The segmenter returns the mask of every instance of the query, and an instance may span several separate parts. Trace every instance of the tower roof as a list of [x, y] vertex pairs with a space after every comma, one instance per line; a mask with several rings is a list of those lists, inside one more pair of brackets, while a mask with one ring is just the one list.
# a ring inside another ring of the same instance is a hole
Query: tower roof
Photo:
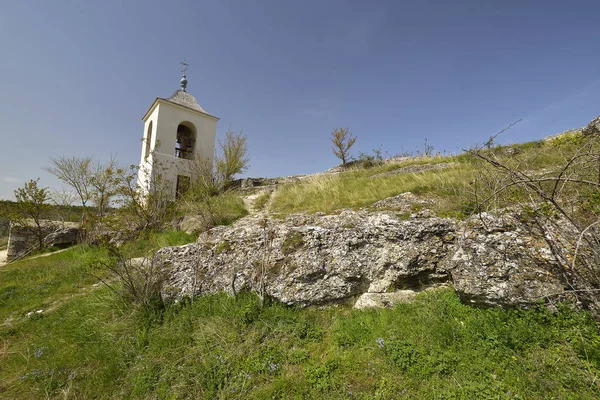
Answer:
[[208, 114], [199, 104], [193, 95], [181, 89], [175, 91], [171, 97], [161, 100], [165, 100], [191, 109], [197, 111]]
[[199, 104], [193, 95], [181, 89], [174, 92], [172, 96], [168, 98], [159, 98], [157, 97], [142, 119], [144, 122], [151, 113], [155, 108], [159, 102], [164, 102], [173, 104], [177, 106], [183, 107], [189, 110], [200, 113], [211, 118], [218, 120], [219, 118], [206, 112]]
[[200, 106], [195, 97], [186, 91], [188, 81], [186, 75], [187, 68], [189, 65], [185, 60], [180, 63], [182, 66], [182, 77], [180, 81], [181, 89], [177, 90], [168, 98], [156, 98], [156, 99], [150, 108], [142, 119], [145, 121], [157, 104], [162, 101], [178, 105], [194, 111], [198, 112], [217, 120], [220, 119], [208, 113]]

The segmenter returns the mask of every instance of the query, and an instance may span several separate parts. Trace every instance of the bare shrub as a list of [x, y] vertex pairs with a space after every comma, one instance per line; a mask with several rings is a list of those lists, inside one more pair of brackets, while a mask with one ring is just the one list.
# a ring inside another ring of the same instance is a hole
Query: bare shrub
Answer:
[[124, 250], [105, 241], [104, 246], [108, 251], [109, 255], [108, 259], [102, 261], [103, 265], [117, 281], [117, 285], [105, 279], [98, 277], [97, 278], [114, 292], [124, 297], [126, 300], [145, 305], [149, 305], [160, 299], [160, 291], [167, 275], [162, 258], [154, 252], [144, 257], [136, 258], [132, 258], [126, 255]]
[[[596, 314], [600, 314], [600, 140], [597, 136], [585, 137], [579, 133], [567, 138], [560, 138], [549, 144], [541, 144], [538, 152], [529, 152], [526, 160], [520, 154], [507, 156], [504, 149], [492, 147], [493, 136], [485, 145], [470, 152], [481, 161], [479, 176], [474, 185], [476, 212], [508, 207], [513, 209], [532, 236], [547, 244], [558, 266], [558, 273], [569, 293]], [[546, 157], [548, 152], [557, 152], [557, 146], [568, 146], [574, 147], [559, 165], [541, 169], [527, 169], [538, 162], [533, 157], [541, 158]]]
[[149, 171], [144, 171], [149, 180], [148, 185], [142, 185], [139, 179], [140, 168], [132, 164], [128, 169], [120, 170], [120, 175], [118, 179], [118, 185], [115, 190], [116, 195], [115, 202], [118, 207], [109, 217], [104, 219], [105, 223], [115, 230], [131, 235], [152, 231], [161, 231], [173, 217], [175, 212], [175, 204], [172, 193], [171, 184], [165, 177], [165, 168], [158, 163], [154, 163]]

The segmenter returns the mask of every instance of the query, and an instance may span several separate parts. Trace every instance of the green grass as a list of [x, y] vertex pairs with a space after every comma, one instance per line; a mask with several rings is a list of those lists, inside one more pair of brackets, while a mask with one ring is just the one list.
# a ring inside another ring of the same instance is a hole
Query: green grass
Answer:
[[[242, 199], [239, 195], [232, 191], [228, 191], [208, 198], [190, 199], [180, 204], [178, 212], [179, 215], [204, 215], [207, 221], [211, 221], [215, 225], [229, 225], [241, 217], [248, 215], [248, 211], [245, 207]], [[204, 230], [211, 228], [213, 226], [205, 226]]]
[[216, 217], [216, 225], [229, 225], [239, 218], [248, 215], [248, 210], [245, 209], [242, 198], [238, 195], [232, 192], [226, 192], [215, 197], [210, 202]]
[[[560, 304], [555, 314], [543, 307], [533, 310], [476, 309], [462, 304], [450, 288], [418, 295], [413, 304], [402, 304], [392, 309], [358, 311], [343, 307], [298, 309], [274, 302], [262, 308], [256, 295], [240, 292], [237, 301], [222, 294], [165, 304], [158, 301], [145, 307], [129, 303], [98, 282], [94, 275], [111, 279], [101, 265], [109, 255], [98, 247], [77, 246], [69, 250], [0, 267], [0, 398], [13, 399], [216, 399], [389, 399], [394, 398], [439, 399], [597, 399], [600, 392], [600, 331], [589, 315]], [[275, 195], [273, 209], [282, 213], [301, 211], [333, 211], [340, 208], [366, 206], [375, 201], [407, 191], [437, 200], [438, 213], [468, 214], [470, 179], [477, 174], [477, 163], [467, 155], [452, 157], [414, 160], [316, 178], [299, 184], [283, 186]], [[576, 137], [518, 145], [520, 154], [505, 161], [536, 171], [559, 165], [578, 145]], [[141, 237], [123, 250], [137, 257], [159, 247], [188, 243], [196, 237], [180, 232], [165, 232]], [[217, 210], [227, 224], [247, 213], [239, 196], [228, 193], [212, 200], [211, 208]], [[371, 178], [376, 174], [416, 164], [454, 162], [452, 169]], [[292, 234], [285, 241], [286, 252], [304, 244]], [[219, 251], [226, 252], [229, 244], [223, 241]]]
[[[385, 399], [402, 397], [424, 399], [496, 399], [597, 398], [600, 386], [600, 333], [587, 313], [576, 313], [563, 305], [555, 315], [544, 309], [530, 310], [475, 309], [462, 304], [451, 289], [419, 295], [413, 304], [402, 304], [393, 309], [360, 311], [339, 307], [320, 309], [298, 309], [275, 303], [262, 308], [255, 294], [241, 293], [237, 301], [221, 294], [173, 304], [158, 304], [144, 308], [129, 305], [103, 286], [93, 287], [88, 272], [103, 254], [99, 250], [82, 247], [67, 252], [10, 265], [0, 281], [2, 319], [11, 314], [13, 321], [0, 326], [0, 398], [21, 399], [39, 398], [162, 399], [256, 399], [275, 398], [334, 399]], [[46, 311], [27, 317], [26, 312], [40, 308]]]
[[139, 257], [146, 256], [150, 253], [156, 251], [162, 247], [182, 245], [193, 242], [197, 239], [195, 235], [180, 231], [168, 231], [157, 233], [153, 232], [147, 233], [132, 242], [125, 244], [122, 248], [123, 253], [131, 257]]
[[[436, 198], [436, 206], [438, 211], [446, 212], [457, 211], [461, 209], [460, 205], [466, 202], [466, 194], [469, 190], [469, 182], [466, 178], [474, 175], [474, 167], [469, 162], [461, 162], [447, 169], [417, 173], [394, 174], [389, 176], [371, 178], [374, 175], [410, 165], [406, 163], [386, 165], [366, 170], [359, 169], [350, 171], [337, 175], [324, 175], [312, 177], [302, 182], [284, 186], [275, 192], [271, 210], [276, 213], [315, 212], [322, 211], [327, 213], [344, 208], [358, 208], [367, 206], [376, 201], [407, 192], [424, 195], [430, 198]], [[445, 162], [451, 162], [455, 158], [441, 159]]]
[[[422, 157], [395, 163], [389, 163], [368, 169], [355, 169], [336, 175], [323, 175], [311, 177], [301, 182], [285, 185], [275, 192], [271, 208], [274, 213], [285, 214], [300, 212], [332, 212], [345, 208], [358, 208], [368, 206], [374, 202], [406, 192], [411, 192], [424, 198], [432, 200], [432, 209], [442, 216], [464, 217], [472, 212], [475, 199], [474, 194], [474, 183], [481, 171], [481, 163], [468, 153], [457, 156], [437, 157]], [[532, 171], [556, 168], [564, 163], [574, 153], [581, 143], [577, 136], [543, 142], [533, 142], [517, 145], [496, 147], [490, 150], [500, 155], [500, 159], [508, 164], [523, 170]], [[450, 168], [413, 173], [402, 173], [376, 177], [373, 176], [407, 167], [440, 163], [453, 163]], [[516, 155], [502, 155], [508, 147], [516, 149], [520, 152]]]
[[78, 246], [63, 252], [39, 258], [27, 259], [8, 265], [0, 267], [0, 322], [4, 322], [8, 318], [20, 318], [28, 312], [47, 308], [56, 301], [61, 300], [70, 295], [78, 293], [83, 289], [98, 281], [93, 275], [105, 276], [104, 272], [97, 267], [96, 261], [106, 256], [104, 251], [83, 246]]
[[269, 191], [265, 191], [260, 194], [257, 197], [254, 202], [254, 209], [258, 210], [259, 211], [264, 209], [271, 197], [272, 193]]

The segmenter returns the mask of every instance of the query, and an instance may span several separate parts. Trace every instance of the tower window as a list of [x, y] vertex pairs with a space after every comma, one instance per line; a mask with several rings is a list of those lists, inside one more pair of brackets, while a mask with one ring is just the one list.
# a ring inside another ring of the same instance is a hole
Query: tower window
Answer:
[[151, 149], [152, 133], [153, 125], [153, 121], [150, 121], [145, 141], [145, 145], [144, 158], [146, 158], [150, 155]]
[[193, 159], [194, 154], [193, 153], [195, 137], [195, 130], [190, 123], [191, 127], [186, 124], [182, 124], [178, 125], [175, 150], [175, 157], [178, 158], [189, 159], [189, 160]]

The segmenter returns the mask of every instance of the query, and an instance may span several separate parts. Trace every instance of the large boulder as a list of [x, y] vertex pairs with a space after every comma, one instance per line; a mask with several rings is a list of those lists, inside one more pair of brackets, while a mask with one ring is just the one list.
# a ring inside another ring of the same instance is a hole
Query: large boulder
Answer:
[[25, 256], [35, 250], [39, 247], [38, 234], [43, 237], [43, 244], [46, 246], [76, 244], [79, 233], [79, 224], [70, 222], [46, 220], [41, 221], [40, 228], [32, 220], [25, 220], [18, 223], [12, 222], [10, 225], [10, 230], [7, 248], [7, 262], [13, 261]]
[[488, 306], [527, 306], [549, 297], [554, 297], [563, 293], [564, 289], [559, 278], [555, 273], [557, 266], [550, 250], [544, 242], [529, 235], [527, 230], [513, 214], [495, 215], [483, 213], [473, 217], [461, 224], [461, 231], [458, 235], [458, 246], [453, 258], [452, 274], [453, 286], [463, 301], [474, 304]]
[[472, 304], [487, 306], [526, 306], [546, 297], [561, 294], [563, 290], [560, 280], [550, 272], [554, 266], [551, 254], [544, 244], [535, 241], [517, 224], [490, 219], [486, 224], [475, 218], [463, 222], [434, 217], [406, 219], [405, 215], [387, 211], [370, 212], [346, 210], [336, 215], [293, 215], [281, 220], [246, 217], [229, 227], [216, 227], [202, 234], [197, 243], [161, 249], [159, 253], [164, 267], [170, 271], [161, 293], [167, 298], [178, 298], [225, 291], [231, 293], [243, 290], [263, 291], [266, 295], [288, 304], [309, 305], [345, 302], [361, 307], [389, 305], [412, 298], [410, 293], [451, 283], [462, 299]]
[[80, 230], [78, 227], [72, 226], [63, 226], [57, 228], [52, 232], [45, 236], [43, 241], [46, 246], [61, 246], [72, 245], [77, 243], [79, 238]]
[[400, 289], [418, 289], [446, 282], [449, 277], [449, 264], [454, 250], [455, 223], [448, 219], [434, 218], [423, 220], [402, 220], [389, 213], [374, 213], [345, 211], [338, 215], [318, 216], [293, 215], [282, 221], [246, 218], [229, 227], [217, 227], [201, 235], [197, 243], [179, 247], [164, 248], [159, 252], [165, 264], [171, 267], [170, 278], [162, 291], [166, 296], [173, 297], [246, 289], [260, 291], [263, 284], [266, 294], [288, 304], [306, 305], [355, 300], [356, 296], [366, 293], [384, 293]]

